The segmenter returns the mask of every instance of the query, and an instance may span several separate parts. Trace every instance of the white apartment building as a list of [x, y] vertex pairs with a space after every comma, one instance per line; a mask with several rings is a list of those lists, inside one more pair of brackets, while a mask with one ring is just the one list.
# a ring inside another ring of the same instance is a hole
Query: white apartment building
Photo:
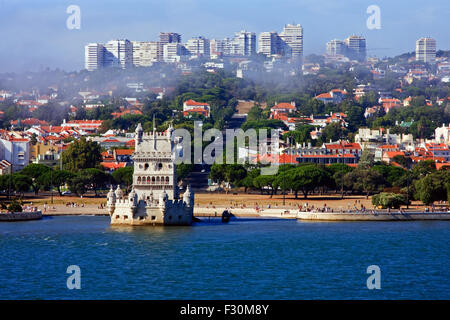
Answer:
[[93, 71], [102, 68], [104, 63], [104, 45], [99, 43], [90, 43], [85, 46], [85, 69], [89, 71]]
[[242, 31], [235, 33], [235, 36], [233, 40], [232, 49], [232, 55], [249, 56], [256, 54], [256, 35], [254, 32], [250, 32], [243, 30]]
[[421, 61], [427, 63], [435, 63], [436, 59], [436, 43], [435, 39], [427, 37], [428, 38], [421, 38], [416, 41], [416, 59], [417, 61]]
[[106, 43], [105, 48], [104, 65], [108, 67], [119, 67], [124, 69], [132, 66], [133, 62], [133, 48], [132, 44], [129, 40], [123, 39], [125, 40], [113, 40]]
[[278, 33], [273, 31], [271, 32], [263, 32], [259, 34], [258, 41], [258, 53], [265, 54], [263, 55], [269, 56], [282, 53], [281, 52], [280, 43], [280, 39]]
[[161, 48], [159, 43], [154, 41], [150, 42], [146, 42], [132, 41], [133, 53], [133, 65], [139, 67], [149, 67], [153, 65], [153, 63], [160, 61], [160, 57], [162, 56]]
[[169, 43], [181, 43], [181, 35], [177, 33], [171, 32], [160, 32], [159, 39], [160, 37], [160, 42], [162, 46]]
[[164, 45], [163, 50], [163, 58], [164, 62], [169, 63], [179, 62], [185, 59], [186, 55], [186, 50], [184, 46], [180, 43], [168, 43]]
[[296, 25], [286, 24], [279, 36], [283, 40], [285, 55], [292, 57], [294, 59], [301, 59], [303, 55], [303, 27], [299, 24]]
[[327, 41], [326, 48], [326, 53], [331, 56], [341, 55], [345, 55], [346, 53], [346, 49], [347, 47], [344, 41], [335, 39], [328, 42]]
[[189, 39], [186, 44], [185, 46], [190, 55], [195, 56], [210, 56], [210, 41], [207, 39], [203, 37], [194, 37], [196, 38]]
[[347, 55], [347, 57], [353, 60], [364, 61], [366, 60], [366, 40], [364, 37], [360, 36], [353, 35], [345, 39], [345, 40]]

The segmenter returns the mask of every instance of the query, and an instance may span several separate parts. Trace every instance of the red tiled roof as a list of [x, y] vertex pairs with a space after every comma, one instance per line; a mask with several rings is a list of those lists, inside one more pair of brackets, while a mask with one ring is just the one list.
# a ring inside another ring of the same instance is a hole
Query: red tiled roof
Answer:
[[401, 156], [405, 156], [405, 153], [401, 151], [388, 151], [384, 153], [389, 159], [391, 159], [396, 156], [400, 155]]
[[341, 148], [348, 149], [361, 149], [361, 147], [359, 143], [344, 143], [344, 146], [342, 146], [342, 143], [337, 143], [339, 144], [325, 144], [325, 147], [328, 149], [343, 149]]
[[190, 99], [186, 101], [183, 103], [189, 106], [209, 106], [209, 104], [207, 103], [198, 102], [194, 100]]
[[105, 168], [110, 170], [114, 170], [120, 168], [122, 168], [126, 166], [126, 162], [101, 162], [101, 165]]
[[332, 97], [330, 93], [324, 93], [320, 94], [315, 97], [316, 99], [323, 98], [331, 99]]
[[273, 106], [271, 109], [289, 109], [296, 110], [296, 107], [289, 103], [280, 103], [278, 104]]
[[115, 149], [116, 156], [117, 155], [133, 155], [131, 154], [135, 151], [132, 149]]
[[439, 170], [443, 168], [444, 167], [450, 167], [450, 163], [435, 163], [436, 169]]

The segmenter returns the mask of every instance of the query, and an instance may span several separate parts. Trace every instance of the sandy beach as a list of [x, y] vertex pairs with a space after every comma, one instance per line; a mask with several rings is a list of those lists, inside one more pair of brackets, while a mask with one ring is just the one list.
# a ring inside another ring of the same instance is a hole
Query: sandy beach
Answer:
[[[232, 192], [228, 193], [199, 193], [195, 195], [195, 202], [194, 215], [199, 217], [206, 216], [220, 216], [224, 210], [228, 210], [237, 216], [294, 218], [299, 208], [306, 204], [310, 207], [321, 208], [326, 205], [329, 208], [336, 210], [342, 210], [354, 209], [355, 205], [358, 209], [362, 206], [372, 210], [371, 198], [367, 199], [363, 196], [349, 196], [342, 200], [339, 195], [317, 196], [312, 196], [307, 199], [300, 198], [296, 199], [291, 195], [287, 196], [283, 203], [283, 195], [277, 195], [272, 196], [257, 194], [248, 194], [241, 192]], [[50, 204], [50, 198], [41, 196], [37, 198], [30, 197], [23, 202], [38, 207], [46, 216], [61, 215], [108, 215], [106, 207], [106, 198], [102, 197], [87, 197], [81, 198], [77, 197], [57, 196], [54, 197], [54, 204]], [[424, 207], [415, 201], [409, 208], [421, 211]]]

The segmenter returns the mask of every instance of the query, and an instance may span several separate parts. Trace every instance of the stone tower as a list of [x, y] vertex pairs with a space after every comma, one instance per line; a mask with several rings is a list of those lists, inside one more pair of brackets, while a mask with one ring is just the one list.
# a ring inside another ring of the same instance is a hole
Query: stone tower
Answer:
[[107, 203], [111, 219], [111, 224], [148, 225], [191, 225], [193, 216], [194, 196], [189, 186], [181, 200], [179, 197], [177, 183], [175, 159], [175, 144], [172, 137], [173, 131], [172, 125], [164, 132], [158, 132], [154, 129], [152, 133], [144, 133], [141, 124], [138, 124], [135, 133], [135, 151], [133, 155], [134, 166], [133, 183], [133, 188], [129, 195], [125, 198], [119, 187], [115, 192], [110, 190]]

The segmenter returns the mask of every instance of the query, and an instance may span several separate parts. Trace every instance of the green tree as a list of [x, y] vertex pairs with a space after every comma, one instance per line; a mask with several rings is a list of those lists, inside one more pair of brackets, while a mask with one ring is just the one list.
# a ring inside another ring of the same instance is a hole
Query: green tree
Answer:
[[[123, 168], [119, 168], [112, 173], [112, 176], [116, 183], [126, 185], [126, 187], [127, 191], [128, 191], [133, 182], [133, 178], [134, 168], [133, 166], [127, 166]], [[177, 177], [178, 175], [178, 165], [177, 167]]]
[[68, 186], [70, 191], [78, 196], [80, 196], [86, 193], [87, 191], [87, 187], [86, 187], [89, 183], [90, 182], [88, 178], [84, 176], [80, 175], [76, 175], [76, 176], [69, 180]]
[[382, 174], [375, 170], [357, 168], [351, 172], [347, 173], [344, 177], [344, 184], [348, 187], [357, 192], [365, 193], [367, 199], [370, 194], [379, 192], [384, 189], [386, 182]]
[[345, 185], [343, 180], [345, 175], [350, 172], [353, 171], [353, 168], [346, 164], [339, 163], [335, 163], [330, 165], [326, 167], [326, 170], [329, 171], [332, 178], [334, 182], [334, 186], [337, 190], [342, 188], [343, 184]]
[[274, 182], [274, 187], [279, 187], [283, 190], [287, 190], [289, 189], [293, 190], [296, 200], [298, 197], [298, 192], [302, 192], [306, 200], [308, 194], [318, 187], [324, 186], [330, 181], [331, 177], [330, 173], [321, 167], [313, 164], [309, 164], [307, 165], [303, 165], [295, 168], [280, 172], [277, 176]]
[[194, 165], [193, 164], [185, 163], [181, 163], [176, 166], [176, 168], [177, 180], [180, 181], [184, 180], [194, 169]]
[[259, 168], [255, 168], [247, 172], [247, 176], [243, 179], [241, 181], [240, 186], [243, 187], [244, 187], [244, 191], [247, 192], [248, 189], [254, 187], [254, 179], [257, 178], [260, 174], [261, 170]]
[[24, 175], [30, 178], [32, 182], [31, 185], [35, 193], [35, 195], [37, 195], [41, 186], [39, 182], [39, 178], [43, 175], [51, 170], [51, 168], [45, 165], [41, 164], [30, 164], [23, 168], [20, 172], [20, 174]]
[[84, 169], [91, 168], [98, 168], [100, 163], [102, 159], [100, 146], [95, 142], [91, 141], [87, 141], [85, 137], [83, 137], [79, 140], [73, 142], [63, 154], [63, 167], [67, 170], [73, 172], [77, 172]]
[[367, 149], [365, 149], [362, 153], [358, 163], [358, 168], [368, 170], [366, 169], [370, 169], [374, 164], [374, 154]]
[[436, 168], [434, 161], [430, 160], [425, 160], [427, 161], [422, 161], [413, 166], [413, 170], [412, 168], [413, 175], [415, 179], [419, 179], [437, 171]]
[[386, 208], [391, 208], [396, 209], [400, 208], [400, 206], [409, 204], [405, 194], [386, 193], [382, 192], [382, 193], [377, 194], [372, 197], [372, 204], [377, 207], [380, 206], [385, 209]]
[[416, 192], [415, 197], [421, 201], [426, 205], [429, 205], [436, 201], [447, 200], [447, 184], [449, 181], [449, 171], [437, 171], [437, 172], [429, 174], [415, 182], [415, 188]]
[[87, 189], [91, 189], [95, 191], [95, 196], [98, 196], [98, 193], [99, 189], [104, 188], [111, 180], [111, 176], [103, 171], [95, 168], [88, 168], [80, 171], [79, 174], [87, 179], [88, 183], [86, 187]]
[[12, 186], [16, 192], [20, 193], [23, 196], [24, 193], [29, 191], [31, 186], [33, 182], [31, 178], [29, 176], [21, 174], [22, 173], [16, 173], [12, 175]]
[[7, 210], [10, 212], [22, 212], [23, 210], [22, 206], [17, 201], [13, 201], [8, 205]]
[[72, 172], [65, 170], [61, 170], [55, 169], [57, 170], [50, 170], [45, 173], [41, 176], [39, 177], [38, 182], [39, 184], [45, 188], [51, 188], [52, 186], [57, 188], [57, 191], [61, 197], [62, 193], [61, 187], [69, 183], [70, 179], [72, 179], [76, 174]]
[[404, 176], [408, 172], [404, 169], [396, 166], [381, 164], [373, 166], [373, 170], [375, 170], [379, 172], [383, 175], [390, 186], [394, 186], [396, 182]]
[[273, 185], [276, 178], [276, 176], [272, 175], [261, 175], [253, 179], [253, 186], [261, 190], [261, 194], [263, 194], [264, 187], [265, 188], [267, 188], [267, 193], [270, 194], [271, 199], [273, 195], [275, 190], [276, 190]]

